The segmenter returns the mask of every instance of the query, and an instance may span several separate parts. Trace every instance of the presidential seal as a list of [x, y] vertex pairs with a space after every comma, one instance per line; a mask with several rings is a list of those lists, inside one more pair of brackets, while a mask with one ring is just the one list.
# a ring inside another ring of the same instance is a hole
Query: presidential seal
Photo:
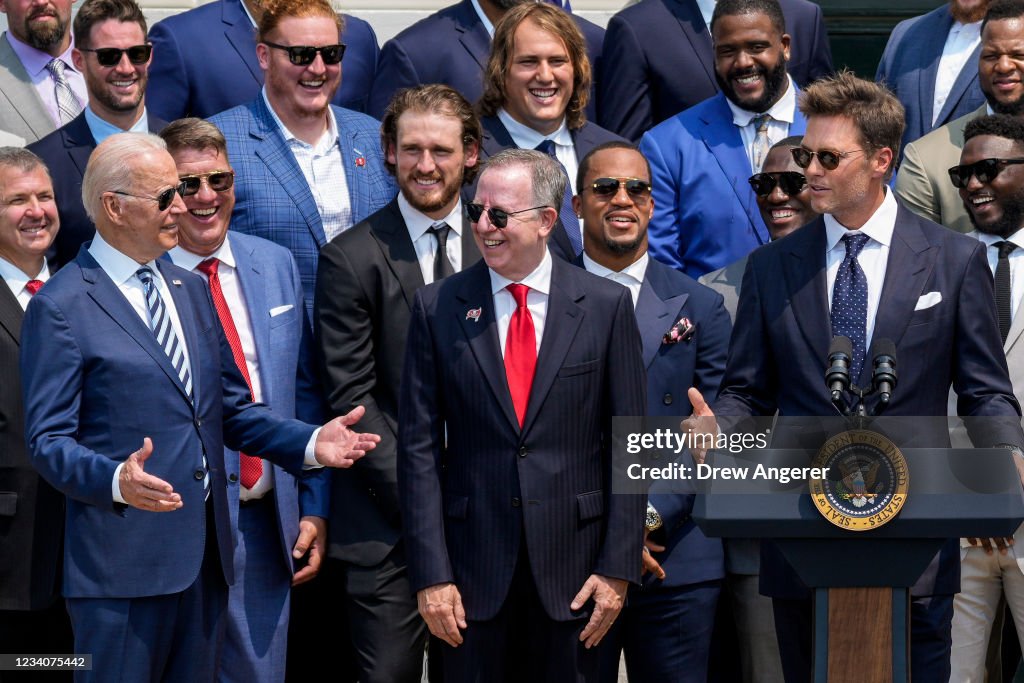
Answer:
[[818, 511], [832, 524], [853, 531], [864, 531], [877, 528], [893, 520], [905, 503], [909, 484], [909, 474], [905, 457], [893, 442], [881, 434], [866, 430], [849, 430], [832, 437], [820, 448], [813, 464], [824, 471], [825, 477], [809, 479], [811, 497]]

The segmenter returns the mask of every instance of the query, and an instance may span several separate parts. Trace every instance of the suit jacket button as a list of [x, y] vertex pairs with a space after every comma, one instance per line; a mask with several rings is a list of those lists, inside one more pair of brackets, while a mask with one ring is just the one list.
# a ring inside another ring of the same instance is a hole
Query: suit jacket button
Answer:
[[527, 447], [523, 446], [519, 449], [518, 453], [519, 457], [526, 457], [528, 452]]
[[235, 473], [231, 473], [228, 477], [229, 482], [234, 483], [238, 482], [238, 475]]
[[517, 508], [521, 506], [521, 502], [520, 498], [516, 497], [513, 497], [511, 502], [513, 507]]
[[196, 428], [200, 428], [201, 426], [201, 420], [199, 420], [198, 418], [194, 420], [194, 424]]
[[199, 481], [203, 480], [205, 476], [205, 471], [202, 469], [196, 469], [194, 472], [194, 478]]
[[666, 393], [663, 397], [663, 404], [666, 405], [671, 405], [673, 402], [673, 397], [671, 393]]

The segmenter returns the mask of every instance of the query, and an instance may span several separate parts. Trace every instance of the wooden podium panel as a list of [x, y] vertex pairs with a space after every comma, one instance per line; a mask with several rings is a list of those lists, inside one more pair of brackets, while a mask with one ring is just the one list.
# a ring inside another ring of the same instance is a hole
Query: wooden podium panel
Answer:
[[892, 638], [892, 609], [893, 591], [888, 588], [830, 588], [828, 599], [828, 683], [861, 683], [866, 680], [878, 683], [893, 683]]

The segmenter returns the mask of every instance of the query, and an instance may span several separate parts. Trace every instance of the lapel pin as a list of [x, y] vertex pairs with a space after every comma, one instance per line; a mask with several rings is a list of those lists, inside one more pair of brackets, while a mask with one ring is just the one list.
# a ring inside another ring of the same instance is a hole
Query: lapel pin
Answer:
[[172, 284], [179, 287], [182, 285], [182, 281], [178, 279], [172, 279]]
[[353, 148], [353, 151], [357, 154], [357, 158], [355, 159], [355, 163], [357, 167], [364, 167], [366, 163], [365, 156], [360, 150]]
[[466, 320], [472, 320], [477, 323], [482, 313], [482, 308], [475, 308], [468, 311], [466, 315]]

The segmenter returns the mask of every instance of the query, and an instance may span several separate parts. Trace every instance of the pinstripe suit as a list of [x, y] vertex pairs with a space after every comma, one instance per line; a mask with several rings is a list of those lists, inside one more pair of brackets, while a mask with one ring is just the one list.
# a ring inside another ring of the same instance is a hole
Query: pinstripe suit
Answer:
[[[543, 337], [523, 427], [519, 427], [506, 381], [488, 269], [484, 262], [416, 292], [403, 374], [399, 413], [398, 483], [411, 583], [415, 590], [453, 581], [460, 592], [469, 622], [466, 638], [486, 630], [486, 622], [497, 619], [522, 572], [531, 580], [539, 612], [528, 630], [540, 634], [581, 617], [568, 606], [591, 573], [639, 582], [644, 496], [612, 495], [610, 435], [613, 415], [643, 415], [646, 401], [640, 339], [627, 289], [554, 258]], [[466, 669], [481, 671], [496, 666], [488, 651]], [[469, 640], [457, 650], [445, 647], [445, 672], [449, 676], [449, 655], [460, 657]]]
[[[312, 193], [300, 168], [260, 94], [252, 103], [230, 109], [210, 118], [225, 135], [230, 159], [236, 173], [235, 190], [236, 202], [230, 229], [266, 238], [289, 249], [298, 263], [307, 312], [311, 317], [318, 254], [326, 239], [321, 219]], [[341, 152], [349, 194], [353, 224], [361, 221], [390, 202], [397, 192], [393, 179], [385, 169], [379, 139], [379, 122], [367, 116], [331, 105], [338, 127]], [[317, 188], [327, 192], [331, 188]]]

